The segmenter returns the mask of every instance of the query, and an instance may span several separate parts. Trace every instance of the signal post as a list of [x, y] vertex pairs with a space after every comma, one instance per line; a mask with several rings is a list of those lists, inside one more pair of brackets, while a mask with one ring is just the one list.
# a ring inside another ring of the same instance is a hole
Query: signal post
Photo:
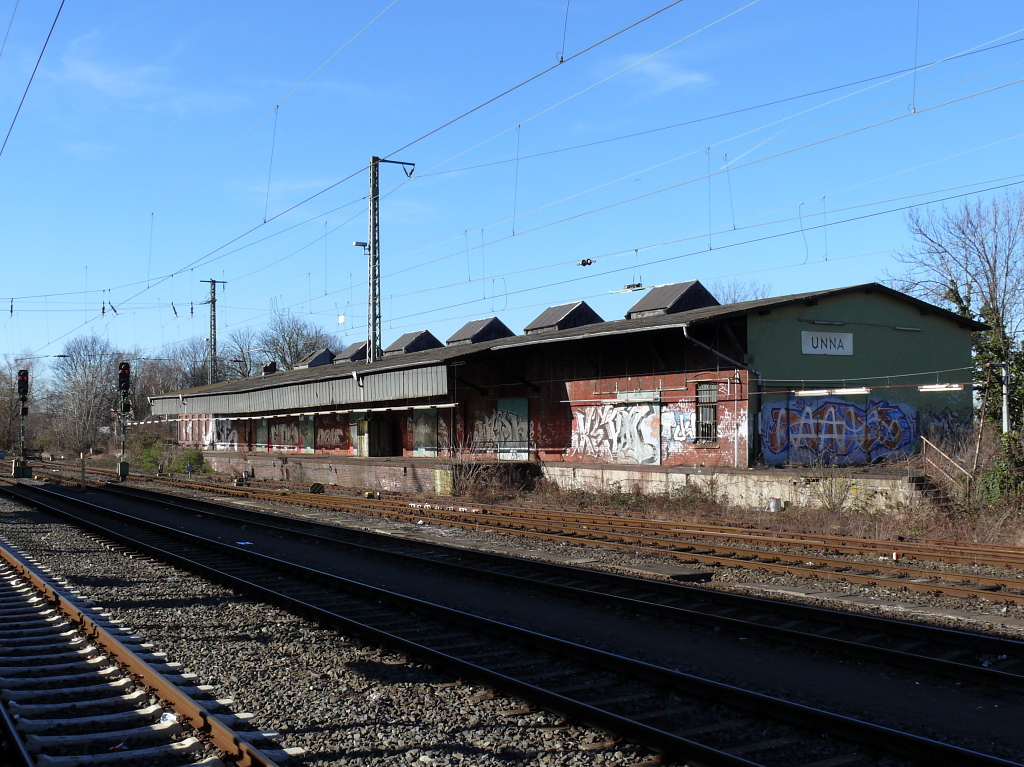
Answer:
[[119, 415], [121, 438], [121, 448], [117, 468], [118, 479], [123, 482], [127, 479], [129, 472], [129, 464], [126, 459], [126, 418], [131, 409], [129, 396], [131, 388], [131, 371], [129, 362], [121, 362], [118, 366], [118, 373], [117, 386], [120, 397]]
[[25, 420], [28, 411], [27, 400], [29, 389], [29, 370], [23, 369], [18, 371], [17, 390], [20, 402], [20, 456], [13, 459], [12, 474], [13, 478], [31, 478], [31, 471], [28, 467], [26, 457], [25, 426]]

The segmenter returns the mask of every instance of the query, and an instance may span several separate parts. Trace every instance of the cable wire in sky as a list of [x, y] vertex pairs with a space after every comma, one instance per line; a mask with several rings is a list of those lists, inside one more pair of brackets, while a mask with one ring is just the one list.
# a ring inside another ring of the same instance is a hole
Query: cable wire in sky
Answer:
[[[659, 9], [575, 53], [561, 61], [541, 71], [521, 82], [488, 99], [475, 107], [462, 113], [384, 156], [382, 160], [388, 158], [422, 141], [432, 135], [461, 120], [546, 74], [556, 68], [593, 50], [611, 40], [683, 2], [685, 0], [675, 0]], [[367, 166], [363, 166], [350, 174], [272, 216], [267, 217], [265, 221], [252, 227], [214, 249], [188, 263], [170, 275], [179, 274], [190, 268], [194, 268], [213, 255], [277, 219], [317, 198], [363, 172]], [[152, 288], [146, 287], [126, 299], [130, 301]], [[274, 110], [270, 110], [263, 118], [248, 129], [232, 145], [248, 132]], [[306, 81], [302, 82], [289, 95], [299, 88]], [[154, 287], [164, 280], [154, 283]], [[198, 172], [208, 168], [209, 164]]]
[[21, 110], [47, 47], [50, 40], [64, 4], [65, 0], [61, 0], [61, 2], [31, 74], [2, 145], [0, 145], [0, 157], [3, 154]]
[[[763, 103], [673, 124], [594, 141], [521, 156], [518, 160], [528, 160], [648, 135], [732, 116], [818, 95], [883, 79], [906, 74], [958, 59], [990, 51], [1010, 45], [1024, 42], [1024, 37], [992, 45], [936, 60], [922, 65], [878, 75]], [[435, 176], [458, 173], [515, 162], [515, 157], [452, 169], [431, 172], [430, 170], [416, 174], [419, 179]]]
[[16, 0], [4, 37], [3, 42], [0, 46], [0, 57], [1, 59], [6, 46], [6, 45], [13, 23], [20, 1], [21, 0]]
[[[1016, 80], [921, 109], [914, 113], [907, 113], [856, 128], [740, 164], [731, 164], [732, 169], [745, 168], [872, 129], [891, 124], [913, 116], [929, 112], [1024, 82], [1024, 78]], [[617, 207], [698, 182], [725, 173], [725, 169], [706, 174], [626, 199], [617, 201], [545, 224], [516, 232], [519, 236]], [[389, 277], [437, 263], [448, 258], [462, 255], [464, 251], [460, 250], [446, 255], [389, 273], [384, 276]], [[510, 239], [510, 235], [494, 239], [491, 243]]]
[[[945, 189], [933, 190], [855, 205], [833, 210], [833, 215], [928, 195], [938, 194], [943, 196], [922, 202], [908, 204], [846, 218], [808, 226], [802, 225], [789, 231], [752, 238], [716, 247], [715, 251], [756, 243], [842, 224], [859, 221], [923, 206], [946, 202], [976, 194], [1024, 185], [1020, 174], [997, 179], [992, 179]], [[706, 231], [696, 234], [632, 248], [589, 255], [595, 261], [635, 254], [706, 237]], [[594, 273], [558, 282], [548, 282], [512, 292], [512, 294], [529, 292], [551, 286], [604, 276], [608, 274], [634, 269], [633, 265]], [[573, 260], [491, 275], [492, 279], [506, 278], [514, 275], [571, 265], [578, 259], [574, 256]], [[464, 285], [464, 280], [450, 285], [415, 290], [393, 295], [392, 298], [403, 298], [417, 294]], [[642, 266], [649, 266], [695, 255], [706, 254], [707, 250], [702, 248], [688, 253], [646, 262]], [[737, 231], [796, 221], [799, 217], [790, 217], [739, 227]], [[446, 303], [445, 308], [473, 304], [486, 299], [473, 299], [456, 304]], [[950, 195], [945, 193], [987, 184], [987, 187]], [[401, 319], [428, 314], [435, 310], [428, 310], [394, 318]], [[306, 303], [305, 300], [291, 305], [277, 308], [284, 310]], [[228, 324], [229, 328], [243, 322]], [[1005, 140], [1021, 138], [1023, 134]], [[770, 271], [770, 268], [756, 271]], [[813, 260], [806, 263], [818, 263]]]

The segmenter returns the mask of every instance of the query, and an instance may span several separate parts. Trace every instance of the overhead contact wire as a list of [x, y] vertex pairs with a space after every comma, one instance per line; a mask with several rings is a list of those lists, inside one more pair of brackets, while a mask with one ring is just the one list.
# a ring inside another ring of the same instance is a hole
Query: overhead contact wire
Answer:
[[65, 2], [65, 0], [61, 0], [61, 2], [31, 74], [2, 145], [0, 145], [0, 157], [3, 154], [26, 98], [56, 25]]

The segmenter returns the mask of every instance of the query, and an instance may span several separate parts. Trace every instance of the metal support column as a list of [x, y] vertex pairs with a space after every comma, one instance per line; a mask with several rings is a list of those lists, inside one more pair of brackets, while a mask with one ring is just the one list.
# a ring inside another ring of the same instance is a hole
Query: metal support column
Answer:
[[371, 155], [369, 163], [369, 205], [367, 251], [368, 284], [367, 323], [368, 331], [366, 361], [371, 364], [381, 358], [381, 325], [379, 227], [379, 166], [380, 158]]
[[1004, 435], [1010, 432], [1009, 406], [1009, 375], [1010, 367], [1009, 363], [1001, 363], [1002, 373], [1002, 431]]
[[371, 155], [369, 162], [368, 237], [365, 246], [368, 261], [367, 342], [366, 362], [371, 363], [380, 359], [382, 355], [381, 331], [380, 252], [379, 185], [379, 163], [388, 163], [402, 165], [407, 177], [411, 177], [416, 164], [379, 158]]
[[200, 281], [210, 283], [210, 297], [209, 301], [210, 309], [210, 321], [209, 344], [208, 352], [209, 356], [208, 384], [212, 384], [217, 383], [216, 358], [217, 358], [217, 332], [216, 309], [216, 288], [217, 284], [226, 284], [226, 282], [212, 279]]

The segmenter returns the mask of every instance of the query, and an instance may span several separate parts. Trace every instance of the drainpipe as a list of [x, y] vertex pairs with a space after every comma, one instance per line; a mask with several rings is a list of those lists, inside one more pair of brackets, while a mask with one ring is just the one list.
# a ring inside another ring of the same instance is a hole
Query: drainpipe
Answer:
[[[757, 412], [760, 412], [760, 399], [763, 387], [763, 377], [761, 373], [745, 364], [731, 358], [708, 345], [692, 337], [689, 332], [689, 328], [692, 323], [687, 322], [682, 325], [683, 336], [688, 340], [734, 366], [742, 368], [756, 375], [758, 390]], [[735, 440], [737, 451], [738, 449], [738, 440]], [[750, 449], [748, 444], [748, 461], [749, 459]], [[734, 462], [738, 464], [738, 457]]]

